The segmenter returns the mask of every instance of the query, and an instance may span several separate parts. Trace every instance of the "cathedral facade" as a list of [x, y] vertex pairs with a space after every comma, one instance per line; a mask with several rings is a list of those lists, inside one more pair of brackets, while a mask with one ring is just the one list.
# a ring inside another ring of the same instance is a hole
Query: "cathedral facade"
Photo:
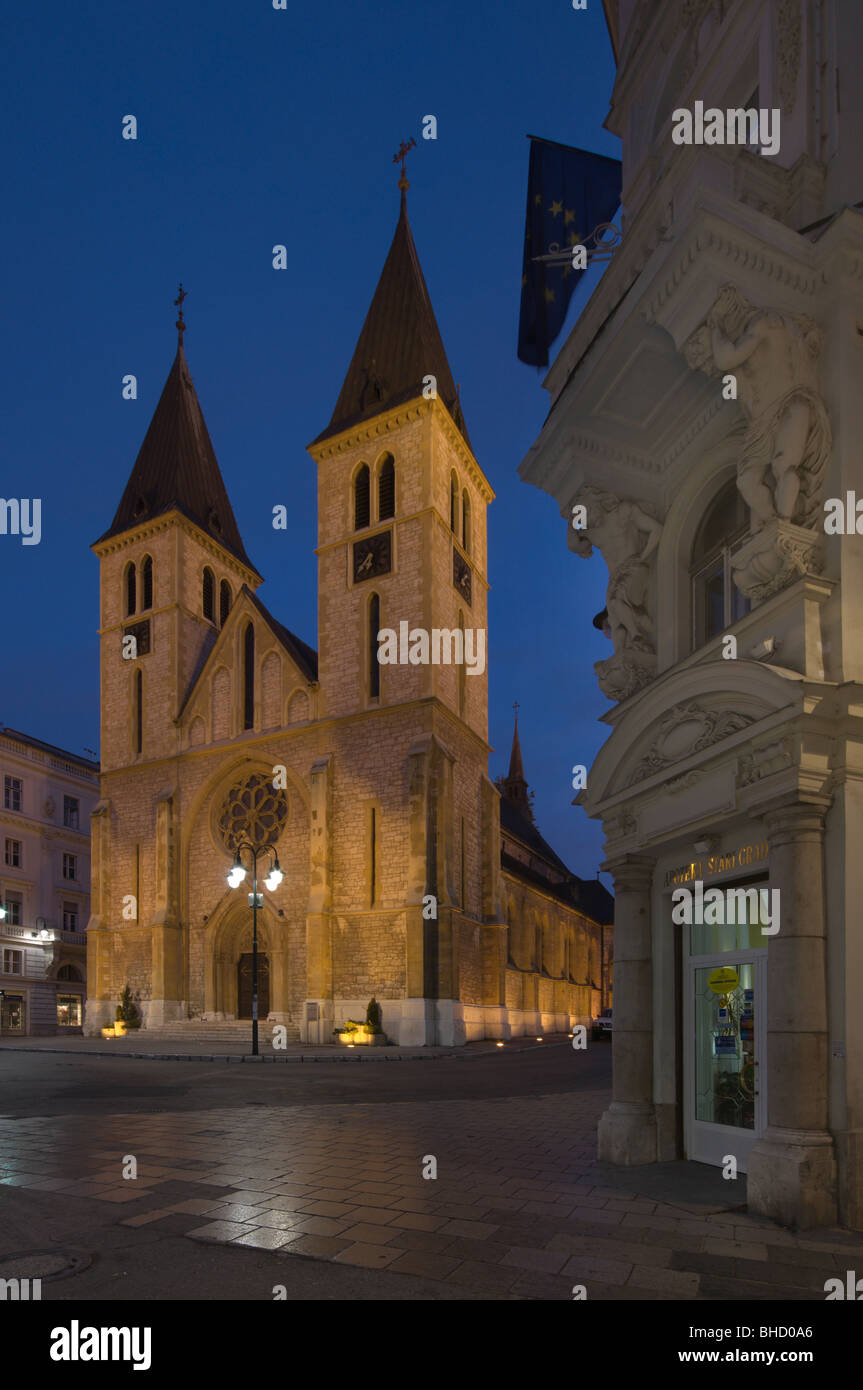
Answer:
[[[398, 1044], [454, 1044], [477, 1038], [566, 1030], [599, 1011], [603, 976], [602, 923], [611, 921], [607, 893], [572, 876], [537, 833], [525, 803], [519, 756], [504, 790], [509, 829], [502, 842], [500, 790], [489, 780], [486, 661], [465, 661], [487, 631], [486, 510], [493, 492], [474, 455], [408, 223], [404, 187], [395, 236], [330, 423], [308, 449], [318, 468], [318, 651], [301, 641], [272, 615], [257, 596], [262, 579], [244, 549], [184, 355], [182, 311], [178, 352], [113, 522], [94, 546], [101, 577], [101, 799], [92, 817], [92, 915], [88, 929], [88, 1033], [112, 1021], [119, 994], [129, 983], [147, 1027], [249, 1017], [252, 916], [246, 891], [229, 889], [225, 879], [243, 841], [278, 859], [284, 878], [258, 910], [259, 1017], [287, 1026], [289, 1039], [324, 1043], [348, 1017], [362, 1017], [372, 994], [382, 1004], [384, 1033]], [[428, 659], [379, 662], [379, 635], [387, 629], [414, 644], [417, 631], [431, 635]]]

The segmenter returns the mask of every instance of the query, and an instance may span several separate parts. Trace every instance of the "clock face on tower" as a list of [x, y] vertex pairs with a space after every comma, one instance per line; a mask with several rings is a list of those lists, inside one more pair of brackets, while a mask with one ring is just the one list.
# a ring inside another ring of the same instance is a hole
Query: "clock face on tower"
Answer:
[[453, 584], [463, 596], [468, 604], [472, 604], [472, 586], [471, 581], [472, 577], [470, 567], [454, 546], [453, 551]]
[[355, 583], [391, 572], [391, 545], [392, 535], [391, 530], [353, 542], [353, 579]]

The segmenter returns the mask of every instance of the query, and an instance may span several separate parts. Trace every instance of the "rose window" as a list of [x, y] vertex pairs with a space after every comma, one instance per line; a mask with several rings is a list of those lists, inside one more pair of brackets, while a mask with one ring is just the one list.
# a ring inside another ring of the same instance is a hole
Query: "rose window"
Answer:
[[236, 855], [237, 847], [241, 841], [248, 840], [257, 849], [273, 846], [277, 841], [287, 820], [288, 810], [286, 792], [273, 789], [271, 780], [261, 774], [254, 774], [232, 788], [227, 795], [217, 822], [219, 833], [225, 846], [232, 855]]

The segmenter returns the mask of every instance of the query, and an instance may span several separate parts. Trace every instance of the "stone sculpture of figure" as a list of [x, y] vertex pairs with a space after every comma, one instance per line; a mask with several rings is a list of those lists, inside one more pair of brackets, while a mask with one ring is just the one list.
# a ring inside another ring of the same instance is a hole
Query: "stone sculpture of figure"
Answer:
[[830, 425], [817, 384], [817, 364], [822, 336], [817, 325], [807, 317], [757, 309], [732, 284], [723, 287], [704, 324], [683, 348], [690, 365], [711, 375], [734, 373], [737, 381], [737, 395], [748, 422], [737, 470], [737, 487], [751, 509], [755, 531], [775, 518], [812, 528], [820, 512], [820, 489], [831, 445]]
[[583, 558], [590, 558], [594, 544], [601, 552], [610, 571], [607, 593], [607, 623], [616, 653], [629, 648], [652, 653], [654, 625], [646, 606], [650, 572], [649, 558], [658, 545], [662, 525], [636, 502], [623, 499], [590, 485], [586, 485], [579, 491], [576, 501], [587, 508], [587, 525], [571, 533], [570, 547]]

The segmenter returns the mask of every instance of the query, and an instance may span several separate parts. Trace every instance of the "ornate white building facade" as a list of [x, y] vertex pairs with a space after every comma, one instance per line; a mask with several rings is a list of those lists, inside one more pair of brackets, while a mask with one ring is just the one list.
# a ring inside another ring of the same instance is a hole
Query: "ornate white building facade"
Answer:
[[[622, 138], [624, 239], [545, 379], [552, 410], [520, 473], [555, 497], [576, 556], [598, 549], [610, 568], [604, 628], [614, 647], [596, 669], [611, 731], [577, 800], [603, 823], [616, 898], [613, 1102], [599, 1124], [599, 1157], [625, 1165], [687, 1157], [747, 1172], [749, 1209], [790, 1224], [863, 1226], [863, 852], [863, 538], [825, 529], [828, 499], [863, 500], [863, 212], [863, 107], [857, 95], [863, 52], [863, 7], [851, 0], [606, 0], [606, 14], [619, 66], [607, 126]], [[780, 112], [780, 148], [769, 157], [752, 144], [676, 144], [674, 111], [705, 109]], [[728, 888], [754, 889], [743, 912], [730, 924]], [[722, 888], [722, 909], [702, 910], [710, 888]], [[691, 892], [694, 921], [681, 921], [684, 886]]]

